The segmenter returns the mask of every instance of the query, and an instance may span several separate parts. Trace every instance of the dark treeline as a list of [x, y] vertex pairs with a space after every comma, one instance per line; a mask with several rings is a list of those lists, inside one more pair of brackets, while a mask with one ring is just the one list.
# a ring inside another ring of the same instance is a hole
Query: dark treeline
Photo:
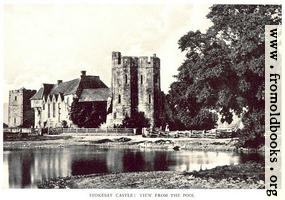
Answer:
[[171, 84], [169, 93], [166, 98], [169, 113], [168, 118], [171, 129], [210, 129], [215, 127], [217, 120], [217, 114], [213, 113], [213, 109], [222, 115], [222, 122], [232, 123], [233, 112], [242, 118], [244, 128], [239, 132], [241, 145], [249, 147], [258, 147], [264, 145], [265, 119], [265, 103], [264, 99], [265, 85], [265, 25], [274, 25], [281, 24], [281, 5], [215, 5], [210, 8], [207, 18], [211, 20], [213, 24], [205, 33], [190, 31], [179, 39], [178, 43], [181, 51], [186, 53], [186, 58], [178, 70], [177, 80]]

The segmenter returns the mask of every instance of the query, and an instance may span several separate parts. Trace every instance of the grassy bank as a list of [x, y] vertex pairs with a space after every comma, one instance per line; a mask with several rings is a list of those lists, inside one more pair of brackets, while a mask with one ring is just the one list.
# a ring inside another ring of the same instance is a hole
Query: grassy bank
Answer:
[[256, 163], [246, 163], [230, 166], [222, 166], [207, 170], [203, 170], [191, 172], [175, 172], [169, 171], [147, 172], [118, 173], [112, 174], [98, 174], [83, 176], [75, 176], [60, 178], [44, 181], [37, 186], [40, 188], [77, 188], [81, 189], [88, 188], [97, 188], [106, 189], [110, 188], [119, 189], [127, 188], [148, 189], [212, 189], [216, 188], [225, 189], [260, 189], [264, 188], [264, 164]]
[[164, 149], [171, 149], [175, 148], [181, 150], [198, 150], [221, 151], [232, 151], [236, 150], [237, 139], [221, 139], [199, 138], [145, 138], [140, 135], [132, 136], [99, 136], [89, 135], [63, 134], [58, 136], [39, 136], [19, 137], [6, 139], [4, 142], [4, 150], [22, 149], [33, 148], [64, 148], [69, 146], [80, 145], [91, 145], [100, 147], [117, 148], [141, 148]]

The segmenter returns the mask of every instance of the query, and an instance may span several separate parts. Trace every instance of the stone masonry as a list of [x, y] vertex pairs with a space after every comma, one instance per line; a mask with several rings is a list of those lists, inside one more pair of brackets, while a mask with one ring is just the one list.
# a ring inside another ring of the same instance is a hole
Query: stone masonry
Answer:
[[30, 90], [23, 88], [22, 88], [18, 90], [13, 90], [9, 91], [9, 97], [8, 118], [8, 126], [11, 127], [29, 127], [33, 126], [34, 120], [34, 113], [32, 108], [31, 107], [30, 99], [36, 92], [36, 90]]
[[158, 121], [160, 114], [160, 92], [161, 94], [160, 85], [160, 60], [155, 54], [151, 57], [140, 57], [122, 56], [120, 52], [113, 52], [112, 55], [112, 115], [110, 120], [114, 125], [121, 124], [124, 118], [127, 116], [131, 117], [135, 112], [144, 112], [145, 117], [149, 119], [151, 126], [157, 126]]

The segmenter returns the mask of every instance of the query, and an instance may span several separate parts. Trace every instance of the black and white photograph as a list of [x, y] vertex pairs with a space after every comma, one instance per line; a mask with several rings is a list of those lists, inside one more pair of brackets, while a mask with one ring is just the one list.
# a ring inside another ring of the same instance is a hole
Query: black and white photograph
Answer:
[[[2, 6], [3, 74], [2, 78], [3, 136], [1, 179], [3, 189], [184, 189], [256, 189], [263, 192], [264, 196], [277, 196], [281, 185], [281, 169], [267, 164], [266, 142], [268, 133], [269, 162], [276, 164], [281, 161], [280, 142], [281, 135], [280, 122], [281, 92], [281, 52], [279, 48], [281, 39], [282, 4], [218, 4], [213, 1], [203, 4], [194, 3], [132, 2], [52, 3], [11, 3], [6, 1]], [[267, 132], [267, 115], [270, 111], [270, 126]], [[276, 175], [270, 176], [267, 188], [267, 171]], [[266, 102], [271, 103], [268, 112]], [[188, 197], [194, 199], [193, 194]]]

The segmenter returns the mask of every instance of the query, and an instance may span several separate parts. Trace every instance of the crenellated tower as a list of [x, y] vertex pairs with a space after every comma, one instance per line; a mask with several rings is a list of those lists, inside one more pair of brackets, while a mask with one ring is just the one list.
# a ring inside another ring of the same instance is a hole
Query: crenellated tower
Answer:
[[160, 107], [160, 59], [154, 54], [151, 58], [145, 57], [138, 57], [122, 56], [120, 52], [112, 52], [112, 57], [112, 117], [111, 115], [113, 125], [118, 125], [122, 123], [123, 119], [127, 116], [131, 117], [134, 112], [142, 112], [146, 115], [144, 116], [149, 119], [151, 125], [155, 127], [158, 117], [159, 119]]
[[122, 57], [120, 52], [113, 52], [112, 55], [112, 108], [112, 114], [113, 124], [121, 124], [122, 120], [126, 117], [131, 117], [133, 113], [137, 110], [137, 71], [138, 59], [135, 57], [124, 56]]
[[158, 123], [156, 122], [159, 117], [159, 113], [160, 109], [159, 110], [160, 88], [160, 60], [155, 54], [151, 57], [139, 57], [138, 74], [138, 109], [139, 112], [144, 112], [146, 119], [147, 117], [150, 121], [150, 125], [154, 125]]

